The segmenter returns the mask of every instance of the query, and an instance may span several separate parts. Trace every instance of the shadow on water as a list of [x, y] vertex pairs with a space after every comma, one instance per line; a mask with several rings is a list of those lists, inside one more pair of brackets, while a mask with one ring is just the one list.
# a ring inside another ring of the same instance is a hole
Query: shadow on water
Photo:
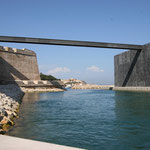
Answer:
[[135, 150], [142, 149], [150, 149], [150, 93], [129, 92], [117, 92], [116, 90], [115, 95], [115, 106], [116, 126], [116, 136], [115, 134], [116, 139], [118, 142], [120, 149], [131, 149]]
[[56, 103], [56, 96], [59, 100], [60, 99], [63, 97], [63, 92], [58, 92], [60, 93], [54, 92], [45, 92], [41, 93], [36, 92], [32, 93], [26, 93], [24, 97], [23, 98], [19, 113], [19, 118], [16, 122], [15, 126], [9, 130], [8, 135], [15, 136], [28, 139], [32, 139], [36, 140], [49, 142], [47, 137], [44, 135], [46, 135], [46, 131], [48, 128], [49, 117], [50, 119], [51, 117], [51, 113], [55, 107], [53, 108], [49, 107], [50, 104], [52, 104], [52, 102], [49, 104], [48, 100], [53, 101], [54, 98], [54, 103]]

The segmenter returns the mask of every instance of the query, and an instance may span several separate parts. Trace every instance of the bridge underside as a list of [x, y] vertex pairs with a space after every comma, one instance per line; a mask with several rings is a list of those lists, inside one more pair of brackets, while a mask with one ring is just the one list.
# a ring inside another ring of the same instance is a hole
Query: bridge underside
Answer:
[[71, 46], [87, 47], [100, 48], [107, 48], [120, 49], [137, 50], [141, 50], [143, 46], [141, 45], [126, 44], [112, 43], [97, 42], [83, 41], [67, 40], [51, 39], [37, 38], [21, 37], [4, 36], [0, 36], [0, 42], [5, 42], [20, 43], [37, 44], [54, 45]]

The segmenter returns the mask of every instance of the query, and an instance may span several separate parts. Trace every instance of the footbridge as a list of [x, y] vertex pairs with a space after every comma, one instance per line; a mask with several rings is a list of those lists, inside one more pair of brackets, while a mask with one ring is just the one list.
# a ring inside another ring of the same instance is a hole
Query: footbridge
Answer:
[[141, 45], [129, 44], [112, 43], [100, 42], [82, 41], [70, 40], [52, 39], [38, 38], [24, 37], [4, 36], [0, 36], [0, 42], [19, 43], [38, 44], [52, 45], [71, 46], [86, 47], [101, 48], [120, 49], [129, 50], [125, 52], [115, 56], [114, 58], [115, 72], [115, 86], [120, 87], [131, 86], [136, 87], [134, 86], [146, 87], [150, 87], [150, 44]]
[[54, 45], [71, 46], [87, 47], [100, 48], [104, 48], [121, 49], [137, 50], [141, 50], [143, 46], [141, 45], [124, 44], [114, 43], [95, 42], [85, 41], [66, 40], [54, 39], [35, 38], [23, 37], [4, 36], [0, 36], [0, 42], [5, 42], [20, 43], [37, 44]]

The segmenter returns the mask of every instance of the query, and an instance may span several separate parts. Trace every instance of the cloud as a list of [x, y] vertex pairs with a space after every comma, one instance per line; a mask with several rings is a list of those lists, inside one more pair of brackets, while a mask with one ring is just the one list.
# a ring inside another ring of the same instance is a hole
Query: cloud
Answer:
[[53, 69], [48, 71], [47, 73], [50, 74], [63, 73], [70, 72], [70, 69], [66, 67], [57, 67]]
[[93, 72], [104, 72], [104, 70], [99, 68], [99, 67], [93, 65], [93, 66], [88, 67], [87, 70]]

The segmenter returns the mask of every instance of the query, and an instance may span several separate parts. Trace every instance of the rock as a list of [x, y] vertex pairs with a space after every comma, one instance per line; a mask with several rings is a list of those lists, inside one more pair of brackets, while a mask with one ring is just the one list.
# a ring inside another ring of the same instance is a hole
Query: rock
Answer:
[[7, 132], [2, 129], [0, 129], [0, 134], [5, 134]]
[[4, 108], [1, 108], [0, 111], [0, 116], [7, 116], [8, 115]]
[[0, 116], [0, 123], [3, 119], [3, 116]]
[[5, 130], [7, 130], [8, 126], [13, 125], [14, 125], [14, 122], [11, 120], [15, 117], [18, 117], [17, 112], [19, 107], [19, 103], [21, 99], [24, 94], [20, 88], [16, 85], [10, 84], [12, 85], [0, 85], [0, 134], [5, 134]]
[[0, 123], [3, 124], [1, 125], [8, 124], [9, 123], [9, 119], [7, 117], [3, 116], [3, 118]]

